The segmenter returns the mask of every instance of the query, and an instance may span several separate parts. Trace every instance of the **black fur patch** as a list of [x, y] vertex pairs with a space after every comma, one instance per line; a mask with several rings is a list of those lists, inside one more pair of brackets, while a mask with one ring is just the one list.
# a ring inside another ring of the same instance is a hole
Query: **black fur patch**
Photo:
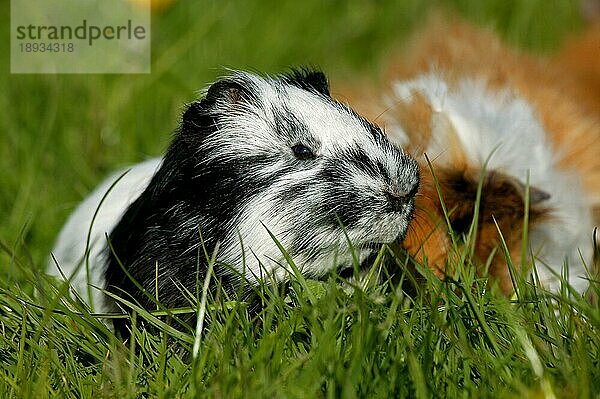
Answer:
[[[310, 137], [309, 129], [304, 122], [300, 120], [285, 106], [278, 107], [273, 107], [271, 111], [274, 117], [274, 123], [273, 130], [284, 142], [289, 140], [290, 137]], [[294, 142], [289, 142], [289, 145], [298, 144], [296, 139]], [[304, 143], [308, 145], [313, 143]]]
[[[168, 307], [181, 307], [190, 305], [185, 299], [181, 287], [185, 287], [193, 295], [197, 295], [197, 281], [204, 281], [206, 266], [205, 255], [202, 251], [201, 233], [208, 252], [212, 253], [217, 241], [222, 240], [228, 233], [241, 205], [247, 202], [248, 198], [264, 190], [265, 182], [256, 181], [243, 174], [249, 168], [248, 161], [254, 169], [258, 163], [270, 163], [266, 156], [253, 159], [242, 159], [238, 162], [215, 162], [199, 169], [198, 166], [207, 154], [200, 151], [203, 142], [215, 132], [219, 116], [211, 111], [215, 102], [223, 98], [209, 97], [190, 105], [184, 114], [182, 124], [164, 158], [163, 164], [141, 196], [131, 205], [110, 235], [110, 239], [114, 252], [109, 254], [106, 272], [107, 288], [121, 296], [125, 291], [143, 307], [149, 309], [155, 308], [153, 301], [133, 284], [119, 263], [123, 265], [131, 276], [154, 297], [156, 268], [158, 268], [159, 302]], [[230, 92], [223, 92], [224, 84], [210, 94], [232, 96]], [[116, 322], [115, 327], [126, 335], [126, 323]], [[232, 280], [228, 270], [223, 270], [222, 276], [225, 282]]]
[[315, 92], [329, 98], [331, 97], [328, 80], [324, 73], [320, 71], [307, 68], [297, 68], [290, 71], [290, 72], [282, 77], [282, 80], [287, 83], [309, 91]]
[[375, 178], [379, 177], [383, 177], [385, 180], [389, 180], [390, 178], [388, 171], [380, 161], [371, 160], [368, 156], [364, 149], [359, 147], [355, 147], [350, 151], [345, 152], [342, 156], [347, 162], [353, 164], [357, 169], [361, 170], [370, 176]]

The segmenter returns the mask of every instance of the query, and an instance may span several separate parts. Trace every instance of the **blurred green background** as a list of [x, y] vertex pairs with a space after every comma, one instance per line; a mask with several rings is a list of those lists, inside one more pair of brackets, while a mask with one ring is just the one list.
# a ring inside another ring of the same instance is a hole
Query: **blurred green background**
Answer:
[[336, 83], [377, 77], [387, 55], [401, 47], [408, 34], [422, 23], [429, 9], [443, 6], [478, 24], [493, 27], [512, 44], [536, 52], [547, 52], [560, 45], [561, 39], [581, 26], [577, 0], [463, 0], [443, 1], [394, 0], [364, 1], [359, 0], [247, 1], [174, 1], [170, 7], [152, 14], [152, 73], [147, 75], [11, 75], [9, 53], [10, 3], [5, 0], [1, 3], [0, 24], [5, 33], [0, 44], [0, 204], [0, 241], [4, 248], [0, 255], [0, 277], [5, 281], [19, 282], [19, 273], [11, 259], [10, 252], [37, 265], [44, 265], [55, 235], [68, 215], [82, 198], [109, 172], [116, 168], [161, 154], [168, 144], [185, 103], [196, 98], [198, 91], [224, 72], [225, 67], [271, 73], [280, 72], [293, 65], [312, 65], [321, 67]]

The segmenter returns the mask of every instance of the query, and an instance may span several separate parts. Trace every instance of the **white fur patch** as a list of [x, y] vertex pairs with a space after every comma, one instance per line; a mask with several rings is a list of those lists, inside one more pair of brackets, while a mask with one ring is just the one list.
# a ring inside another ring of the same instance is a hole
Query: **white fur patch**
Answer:
[[[100, 290], [106, 285], [104, 277], [107, 237], [130, 205], [146, 188], [155, 172], [160, 166], [162, 159], [156, 158], [138, 164], [129, 169], [125, 169], [110, 176], [87, 197], [78, 207], [69, 218], [59, 234], [52, 252], [58, 265], [50, 258], [47, 273], [54, 276], [72, 278], [71, 286], [85, 301], [89, 302], [87, 287], [91, 285], [92, 302], [95, 311], [103, 311], [102, 300], [103, 295]], [[89, 236], [89, 276], [87, 275], [85, 257], [88, 234], [96, 209], [98, 211]], [[110, 187], [124, 172], [127, 172], [110, 191]], [[101, 206], [100, 201], [109, 192]]]

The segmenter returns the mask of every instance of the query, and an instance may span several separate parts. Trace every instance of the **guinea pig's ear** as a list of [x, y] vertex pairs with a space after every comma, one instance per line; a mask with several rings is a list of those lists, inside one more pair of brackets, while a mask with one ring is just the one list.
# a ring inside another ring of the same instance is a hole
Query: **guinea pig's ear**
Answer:
[[212, 84], [209, 88], [203, 101], [212, 104], [219, 103], [231, 106], [245, 102], [251, 99], [251, 91], [241, 83], [232, 79], [223, 79]]
[[[551, 198], [550, 194], [538, 188], [533, 186], [529, 186], [529, 203], [532, 205], [537, 205]], [[524, 201], [525, 199], [527, 187], [526, 184], [515, 178], [511, 178], [511, 183], [513, 184]]]
[[194, 102], [188, 106], [183, 116], [183, 132], [192, 132], [207, 128], [213, 125], [216, 115], [221, 110], [236, 106], [251, 100], [250, 90], [245, 87], [240, 83], [229, 79], [223, 79], [212, 84], [207, 91], [205, 96], [202, 100]]
[[301, 69], [294, 69], [288, 74], [282, 76], [282, 81], [306, 90], [318, 93], [326, 97], [331, 97], [328, 80], [324, 73], [320, 71], [305, 68]]

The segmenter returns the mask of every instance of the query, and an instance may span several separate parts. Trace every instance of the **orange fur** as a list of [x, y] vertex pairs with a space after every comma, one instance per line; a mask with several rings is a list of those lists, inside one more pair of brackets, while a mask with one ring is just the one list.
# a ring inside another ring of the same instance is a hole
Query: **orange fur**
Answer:
[[432, 119], [433, 111], [430, 105], [420, 92], [414, 92], [410, 102], [402, 101], [394, 108], [395, 116], [401, 124], [406, 132], [410, 140], [411, 151], [415, 153], [421, 153], [425, 150], [432, 135]]
[[597, 115], [600, 115], [600, 21], [598, 21], [583, 33], [569, 38], [560, 52], [554, 57], [554, 61], [575, 78], [576, 84], [573, 88], [580, 100], [584, 102], [587, 107]]
[[[463, 77], [480, 77], [486, 80], [490, 89], [509, 89], [517, 92], [532, 105], [538, 114], [556, 153], [560, 155], [559, 165], [566, 170], [574, 169], [581, 178], [584, 189], [595, 206], [595, 224], [600, 223], [600, 105], [600, 48], [594, 40], [600, 39], [600, 29], [594, 28], [578, 43], [570, 42], [553, 62], [509, 49], [491, 32], [477, 28], [460, 21], [447, 22], [438, 16], [433, 18], [423, 31], [419, 33], [401, 56], [393, 59], [385, 75], [385, 82], [411, 79], [429, 70], [433, 64], [436, 70], [441, 71], [450, 84]], [[413, 95], [411, 102], [400, 102], [390, 109], [383, 108], [381, 96], [377, 97], [370, 91], [358, 96], [350, 90], [345, 98], [350, 100], [351, 105], [379, 123], [381, 113], [392, 118], [403, 127], [409, 137], [408, 150], [419, 157], [421, 165], [421, 188], [416, 200], [415, 220], [403, 244], [411, 256], [421, 263], [426, 259], [433, 272], [440, 277], [444, 275], [446, 262], [449, 257], [450, 240], [434, 181], [428, 166], [421, 155], [431, 137], [431, 108], [421, 97]], [[525, 202], [522, 184], [510, 177], [496, 172], [488, 172], [483, 178], [482, 194], [474, 253], [475, 259], [481, 266], [477, 273], [482, 274], [486, 271], [483, 265], [489, 265], [488, 273], [506, 294], [512, 292], [512, 285], [505, 258], [499, 245], [498, 225], [508, 246], [509, 255], [516, 266], [520, 265]], [[433, 167], [441, 188], [441, 194], [450, 216], [450, 222], [455, 233], [466, 233], [473, 217], [476, 193], [481, 171], [468, 165], [459, 145], [451, 143], [448, 152], [453, 165], [451, 169]], [[544, 194], [533, 187], [529, 227], [549, 216], [544, 208], [536, 203], [535, 196]]]

